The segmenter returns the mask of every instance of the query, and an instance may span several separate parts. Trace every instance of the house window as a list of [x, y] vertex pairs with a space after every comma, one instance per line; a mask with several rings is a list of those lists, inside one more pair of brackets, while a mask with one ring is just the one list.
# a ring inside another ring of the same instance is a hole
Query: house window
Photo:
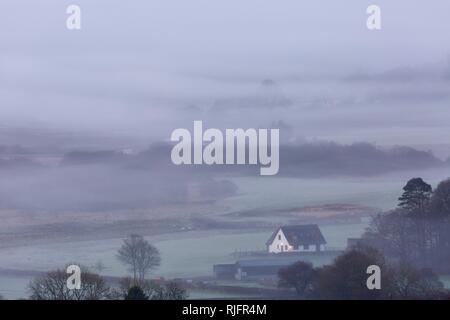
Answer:
[[309, 250], [309, 245], [304, 245], [304, 250]]
[[281, 240], [281, 235], [279, 234], [278, 236], [278, 240]]
[[285, 250], [288, 250], [288, 246], [286, 244], [285, 246]]

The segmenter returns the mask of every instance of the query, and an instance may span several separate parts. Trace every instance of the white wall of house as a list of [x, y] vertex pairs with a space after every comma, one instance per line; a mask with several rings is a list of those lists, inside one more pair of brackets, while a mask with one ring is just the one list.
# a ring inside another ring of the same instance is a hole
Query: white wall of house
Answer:
[[289, 244], [284, 234], [281, 229], [279, 229], [273, 241], [268, 247], [268, 251], [269, 253], [292, 252], [309, 252], [324, 251], [325, 249], [325, 245], [319, 245], [319, 248], [317, 248], [317, 245], [313, 244], [306, 246], [301, 245], [297, 248], [299, 249], [294, 249], [294, 247], [290, 245]]

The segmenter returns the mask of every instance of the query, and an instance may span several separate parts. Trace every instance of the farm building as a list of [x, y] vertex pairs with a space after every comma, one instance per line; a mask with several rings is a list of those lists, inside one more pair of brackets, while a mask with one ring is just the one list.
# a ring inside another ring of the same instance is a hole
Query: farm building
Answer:
[[326, 241], [318, 226], [314, 224], [310, 224], [308, 225], [296, 225], [279, 227], [272, 235], [266, 243], [268, 253], [295, 252], [319, 252], [325, 250]]
[[216, 278], [221, 279], [231, 279], [242, 280], [258, 278], [263, 278], [276, 277], [280, 269], [291, 265], [300, 259], [296, 256], [290, 256], [292, 257], [278, 258], [267, 258], [249, 259], [239, 260], [235, 263], [231, 264], [216, 264], [213, 269]]
[[236, 268], [235, 279], [240, 280], [256, 278], [278, 277], [278, 271], [282, 268], [292, 265], [296, 261], [285, 259], [258, 259], [256, 260], [242, 260], [236, 262]]

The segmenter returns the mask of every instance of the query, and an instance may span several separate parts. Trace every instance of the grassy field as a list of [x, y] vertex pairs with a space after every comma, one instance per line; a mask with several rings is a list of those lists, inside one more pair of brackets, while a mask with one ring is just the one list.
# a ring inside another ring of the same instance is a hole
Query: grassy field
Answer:
[[23, 298], [27, 296], [27, 288], [28, 284], [32, 277], [17, 276], [19, 277], [8, 275], [0, 275], [0, 293], [4, 298], [11, 299], [18, 299]]
[[[371, 178], [311, 179], [279, 178], [270, 178], [270, 182], [266, 177], [251, 178], [236, 178], [230, 179], [239, 187], [239, 194], [233, 197], [226, 198], [218, 203], [221, 205], [229, 207], [231, 211], [247, 210], [260, 207], [271, 209], [337, 203], [349, 203], [359, 205], [370, 206], [388, 210], [396, 205], [398, 195], [405, 182], [401, 179], [395, 178], [377, 179]], [[274, 192], [274, 190], [283, 190], [283, 192]]]
[[[171, 278], [181, 277], [185, 278], [212, 275], [212, 266], [216, 263], [233, 262], [236, 258], [231, 254], [236, 250], [259, 250], [264, 248], [265, 241], [269, 238], [271, 231], [264, 232], [210, 231], [208, 232], [190, 232], [147, 238], [161, 251], [162, 261], [161, 266], [153, 272], [153, 276], [159, 276]], [[107, 267], [102, 273], [106, 275], [121, 276], [127, 274], [127, 270], [119, 263], [115, 256], [117, 251], [121, 244], [121, 239], [108, 239], [110, 240], [67, 242], [46, 245], [26, 246], [0, 250], [0, 263], [2, 268], [9, 269], [45, 271], [74, 262], [92, 267], [96, 262], [100, 261]], [[322, 230], [330, 245], [334, 247], [345, 247], [346, 237], [360, 236], [367, 224], [354, 224], [352, 225], [343, 225], [323, 226]], [[9, 290], [17, 290], [24, 284], [18, 279], [13, 279], [1, 282], [0, 293], [5, 296], [9, 296]], [[317, 259], [316, 264], [328, 263], [327, 259]]]
[[[389, 177], [365, 179], [301, 179], [277, 178], [266, 180], [262, 177], [232, 179], [239, 186], [239, 194], [222, 201], [219, 205], [228, 207], [230, 212], [255, 208], [283, 208], [336, 203], [350, 203], [387, 209], [394, 206], [404, 180], [397, 177]], [[185, 278], [212, 275], [212, 264], [231, 262], [237, 259], [231, 254], [237, 250], [246, 251], [262, 250], [272, 231], [214, 230], [216, 231], [195, 231], [161, 235], [147, 238], [160, 250], [162, 257], [162, 265], [151, 275], [172, 278], [180, 277]], [[118, 238], [101, 240], [53, 243], [44, 245], [32, 245], [0, 249], [0, 267], [6, 269], [46, 271], [73, 262], [93, 267], [99, 261], [107, 267], [102, 273], [106, 275], [119, 276], [127, 275], [127, 271], [118, 261], [115, 256], [122, 240]], [[325, 225], [320, 226], [329, 246], [335, 249], [344, 248], [348, 237], [359, 237], [367, 226], [367, 222], [362, 223]], [[5, 277], [0, 275], [0, 295], [17, 297], [19, 293], [25, 296], [24, 289], [29, 279], [18, 277]], [[331, 262], [325, 257], [312, 262], [318, 265]], [[273, 222], [278, 224], [277, 217], [272, 216]], [[273, 190], [283, 190], [283, 193], [274, 193]], [[448, 285], [448, 278], [444, 278]], [[199, 297], [204, 293], [198, 293]]]
[[[178, 234], [173, 234], [162, 237], [147, 237], [160, 251], [162, 256], [162, 265], [154, 273], [159, 276], [172, 277], [182, 277], [210, 275], [212, 271], [212, 264], [230, 261], [234, 258], [230, 255], [236, 250], [263, 250], [267, 239], [271, 236], [271, 231], [264, 232], [238, 231], [197, 231]], [[26, 246], [0, 250], [0, 262], [3, 268], [44, 271], [67, 263], [76, 262], [86, 265], [91, 266], [100, 260], [107, 267], [104, 274], [117, 275], [125, 274], [126, 270], [118, 262], [115, 255], [121, 244], [121, 239], [110, 239], [106, 240], [67, 242], [46, 245]], [[367, 224], [361, 223], [348, 225], [326, 225], [321, 228], [330, 246], [341, 248], [345, 247], [347, 237], [360, 236]]]
[[386, 210], [394, 208], [405, 184], [411, 177], [420, 176], [434, 186], [445, 177], [441, 169], [423, 169], [425, 170], [410, 172], [406, 171], [370, 177], [347, 177], [313, 178], [263, 177], [249, 177], [227, 178], [238, 186], [239, 194], [225, 199], [219, 202], [220, 205], [229, 207], [231, 211], [248, 210], [256, 208], [266, 208], [271, 209], [340, 203], [350, 204], [374, 207]]
[[450, 289], [450, 275], [444, 275], [440, 277], [440, 279], [443, 283], [446, 288]]

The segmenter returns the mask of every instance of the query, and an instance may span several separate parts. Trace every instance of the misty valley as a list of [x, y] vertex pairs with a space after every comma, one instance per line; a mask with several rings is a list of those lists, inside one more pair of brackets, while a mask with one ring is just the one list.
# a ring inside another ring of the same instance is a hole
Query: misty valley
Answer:
[[[9, 186], [28, 189], [33, 199], [8, 196], [8, 202], [3, 201], [2, 215], [0, 259], [0, 278], [9, 286], [1, 292], [4, 297], [19, 298], [28, 295], [28, 283], [46, 272], [75, 262], [106, 277], [112, 286], [120, 286], [122, 277], [128, 270], [117, 258], [117, 251], [128, 234], [138, 233], [158, 249], [162, 263], [151, 273], [159, 281], [178, 280], [186, 289], [190, 298], [215, 297], [257, 297], [277, 295], [288, 296], [293, 294], [290, 290], [278, 289], [277, 281], [270, 274], [242, 280], [214, 275], [216, 265], [273, 258], [265, 253], [266, 240], [278, 225], [318, 224], [327, 242], [325, 253], [300, 253], [301, 260], [308, 261], [317, 267], [329, 264], [348, 247], [350, 239], [360, 239], [371, 224], [373, 216], [395, 207], [404, 182], [412, 175], [411, 170], [389, 171], [377, 176], [356, 174], [338, 177], [302, 175], [296, 178], [281, 175], [268, 180], [245, 170], [213, 172], [207, 167], [193, 169], [148, 159], [162, 158], [170, 153], [170, 146], [158, 145], [140, 153], [125, 154], [120, 151], [96, 152], [72, 152], [61, 155], [57, 165], [24, 166], [20, 163], [1, 173], [7, 180]], [[436, 186], [439, 181], [443, 164], [437, 162], [429, 167], [414, 169]], [[314, 146], [333, 155], [333, 148], [326, 144]], [[29, 163], [40, 161], [40, 155], [29, 153]], [[299, 258], [286, 254], [278, 258], [288, 262]], [[304, 156], [313, 146], [298, 146]], [[281, 196], [271, 191], [275, 189], [285, 190]], [[16, 191], [2, 188], [2, 194]], [[180, 177], [188, 179], [189, 183], [180, 182]], [[445, 284], [447, 277], [444, 272], [442, 278]], [[355, 145], [355, 155], [361, 151]]]

